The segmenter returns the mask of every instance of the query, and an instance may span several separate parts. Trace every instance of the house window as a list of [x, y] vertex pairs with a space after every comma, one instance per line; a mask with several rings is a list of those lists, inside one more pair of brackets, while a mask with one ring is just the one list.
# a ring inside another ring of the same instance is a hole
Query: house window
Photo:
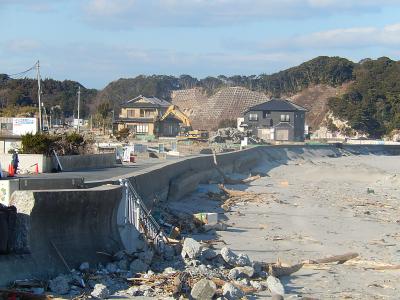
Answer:
[[264, 111], [263, 114], [264, 119], [265, 118], [270, 117], [268, 116], [272, 113], [269, 111]]
[[151, 117], [152, 110], [140, 109], [140, 117]]
[[258, 121], [258, 114], [254, 113], [250, 113], [249, 116], [249, 121]]
[[284, 114], [280, 115], [280, 121], [283, 122], [289, 122], [290, 120], [290, 116], [288, 114], [282, 115]]
[[133, 110], [129, 109], [128, 111], [127, 109], [127, 117], [130, 118], [134, 118], [135, 116], [135, 110]]
[[137, 133], [142, 133], [147, 134], [148, 132], [148, 125], [146, 124], [139, 124], [141, 125], [137, 125], [136, 132]]

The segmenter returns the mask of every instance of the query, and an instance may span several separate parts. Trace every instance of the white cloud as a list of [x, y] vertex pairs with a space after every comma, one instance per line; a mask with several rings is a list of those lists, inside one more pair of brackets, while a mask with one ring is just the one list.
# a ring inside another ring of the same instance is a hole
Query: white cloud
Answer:
[[265, 50], [285, 49], [290, 50], [323, 49], [335, 49], [339, 48], [346, 49], [357, 49], [371, 47], [396, 47], [400, 46], [400, 23], [388, 25], [382, 28], [374, 27], [362, 27], [335, 29], [326, 31], [316, 32], [307, 35], [297, 36], [269, 41], [261, 47]]
[[357, 15], [367, 12], [379, 12], [384, 5], [400, 5], [399, 1], [393, 0], [354, 0], [350, 1], [318, 0], [178, 0], [85, 0], [84, 9], [87, 19], [94, 24], [112, 28], [127, 29], [137, 26], [192, 26], [225, 25], [263, 20], [267, 18], [306, 18], [347, 13], [352, 13]]

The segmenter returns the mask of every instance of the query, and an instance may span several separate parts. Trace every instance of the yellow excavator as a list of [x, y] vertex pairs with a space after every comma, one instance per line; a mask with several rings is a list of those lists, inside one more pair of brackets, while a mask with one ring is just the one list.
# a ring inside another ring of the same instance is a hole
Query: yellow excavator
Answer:
[[170, 105], [166, 111], [160, 119], [160, 121], [161, 121], [165, 120], [168, 116], [172, 114], [173, 115], [179, 120], [182, 122], [179, 133], [177, 137], [178, 140], [207, 140], [209, 136], [208, 132], [204, 130], [193, 130], [191, 123], [189, 119], [178, 107], [174, 105]]

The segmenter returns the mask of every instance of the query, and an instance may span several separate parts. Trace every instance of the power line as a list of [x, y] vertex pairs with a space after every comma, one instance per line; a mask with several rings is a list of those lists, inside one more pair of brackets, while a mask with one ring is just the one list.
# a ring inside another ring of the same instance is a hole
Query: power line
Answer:
[[12, 77], [18, 77], [16, 78], [12, 78], [15, 79], [20, 79], [26, 74], [37, 67], [37, 63], [35, 63], [32, 67], [24, 71], [18, 73], [7, 75], [11, 78]]

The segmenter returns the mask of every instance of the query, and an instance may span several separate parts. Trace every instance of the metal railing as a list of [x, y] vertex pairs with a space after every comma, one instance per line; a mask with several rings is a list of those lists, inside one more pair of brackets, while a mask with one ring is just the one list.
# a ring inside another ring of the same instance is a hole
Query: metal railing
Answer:
[[148, 240], [151, 241], [156, 251], [160, 253], [164, 247], [164, 236], [161, 228], [150, 212], [145, 205], [139, 194], [136, 191], [128, 179], [119, 179], [120, 185], [125, 187], [125, 206], [124, 223], [134, 225], [137, 230], [141, 233], [143, 233]]

